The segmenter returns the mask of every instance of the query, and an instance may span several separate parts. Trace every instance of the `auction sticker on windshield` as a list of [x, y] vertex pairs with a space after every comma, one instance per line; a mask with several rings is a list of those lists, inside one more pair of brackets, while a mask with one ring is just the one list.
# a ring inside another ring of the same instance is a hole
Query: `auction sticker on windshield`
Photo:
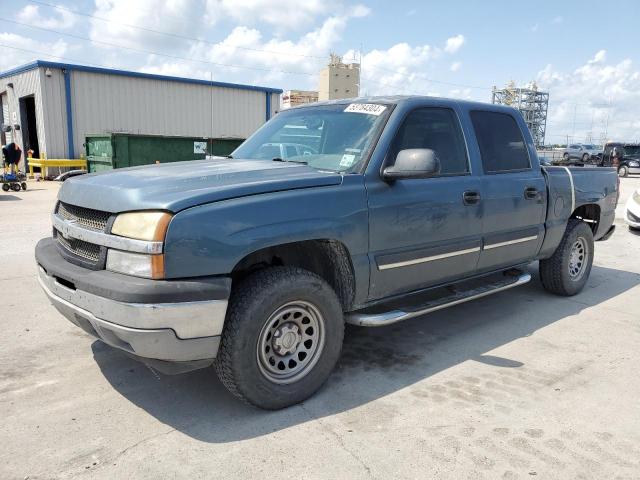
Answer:
[[343, 112], [358, 113], [363, 113], [378, 116], [386, 110], [386, 106], [382, 105], [374, 104], [368, 104], [357, 103], [353, 104], [350, 104]]

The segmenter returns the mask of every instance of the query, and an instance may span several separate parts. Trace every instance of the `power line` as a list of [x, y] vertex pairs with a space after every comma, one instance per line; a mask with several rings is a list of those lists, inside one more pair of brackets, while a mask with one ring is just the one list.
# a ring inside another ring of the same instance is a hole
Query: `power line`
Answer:
[[[44, 6], [61, 11], [69, 12], [75, 15], [96, 19], [101, 21], [160, 35], [166, 36], [183, 40], [195, 41], [217, 46], [221, 43], [214, 42], [201, 38], [194, 37], [168, 32], [157, 30], [142, 26], [114, 21], [110, 19], [71, 9], [58, 5], [36, 0], [27, 0], [31, 3]], [[226, 46], [238, 49], [278, 55], [286, 55], [320, 59], [326, 59], [329, 54], [322, 56], [312, 55], [308, 55], [290, 52], [280, 52], [241, 46], [224, 44]]]
[[111, 43], [97, 40], [93, 40], [89, 38], [73, 34], [45, 28], [3, 18], [0, 18], [1, 21], [34, 29], [67, 36], [81, 40], [127, 50], [140, 53], [160, 56], [173, 59], [183, 60], [217, 66], [273, 72], [300, 75], [315, 75], [307, 72], [287, 71], [283, 70], [263, 68], [221, 63], [168, 54]]
[[76, 62], [82, 64], [98, 67], [105, 68], [114, 68], [113, 66], [109, 66], [72, 58], [55, 55], [49, 53], [26, 49], [4, 44], [0, 44], [0, 47], [6, 48], [29, 53], [33, 53], [37, 55], [41, 55], [71, 62]]

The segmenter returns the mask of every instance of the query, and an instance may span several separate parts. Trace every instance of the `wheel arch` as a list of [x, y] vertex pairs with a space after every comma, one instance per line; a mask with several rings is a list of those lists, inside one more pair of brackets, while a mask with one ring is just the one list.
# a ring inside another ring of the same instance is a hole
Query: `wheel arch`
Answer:
[[315, 273], [324, 279], [333, 288], [337, 295], [344, 311], [349, 311], [354, 304], [356, 289], [355, 271], [349, 250], [343, 242], [333, 239], [314, 239], [274, 245], [256, 250], [246, 255], [236, 263], [231, 273], [232, 284], [236, 284], [250, 274], [267, 267], [274, 266], [295, 266]]
[[601, 208], [598, 204], [594, 203], [588, 203], [579, 206], [573, 211], [569, 218], [577, 219], [582, 221], [588, 224], [592, 231], [595, 236], [597, 232], [601, 216]]

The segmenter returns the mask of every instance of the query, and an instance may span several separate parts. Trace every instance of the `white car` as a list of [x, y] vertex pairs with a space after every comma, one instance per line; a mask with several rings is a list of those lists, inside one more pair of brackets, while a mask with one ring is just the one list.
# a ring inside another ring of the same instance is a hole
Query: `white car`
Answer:
[[626, 204], [625, 213], [625, 220], [629, 227], [633, 229], [640, 229], [640, 189], [637, 189], [632, 195], [629, 199]]
[[596, 145], [588, 144], [571, 144], [567, 146], [564, 152], [563, 157], [564, 162], [570, 162], [571, 159], [576, 159], [580, 160], [585, 163], [598, 156], [598, 154], [602, 154], [603, 149]]

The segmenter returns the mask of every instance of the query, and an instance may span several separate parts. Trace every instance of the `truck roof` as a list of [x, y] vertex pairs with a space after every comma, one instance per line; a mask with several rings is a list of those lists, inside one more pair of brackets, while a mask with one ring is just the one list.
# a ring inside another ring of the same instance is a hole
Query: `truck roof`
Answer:
[[311, 104], [305, 104], [290, 108], [293, 109], [313, 106], [346, 104], [357, 103], [377, 103], [394, 104], [398, 105], [403, 104], [408, 104], [420, 101], [430, 100], [435, 103], [444, 104], [456, 104], [466, 109], [477, 109], [514, 112], [515, 109], [508, 106], [483, 102], [474, 101], [441, 97], [414, 95], [394, 95], [390, 96], [371, 96], [322, 101]]

